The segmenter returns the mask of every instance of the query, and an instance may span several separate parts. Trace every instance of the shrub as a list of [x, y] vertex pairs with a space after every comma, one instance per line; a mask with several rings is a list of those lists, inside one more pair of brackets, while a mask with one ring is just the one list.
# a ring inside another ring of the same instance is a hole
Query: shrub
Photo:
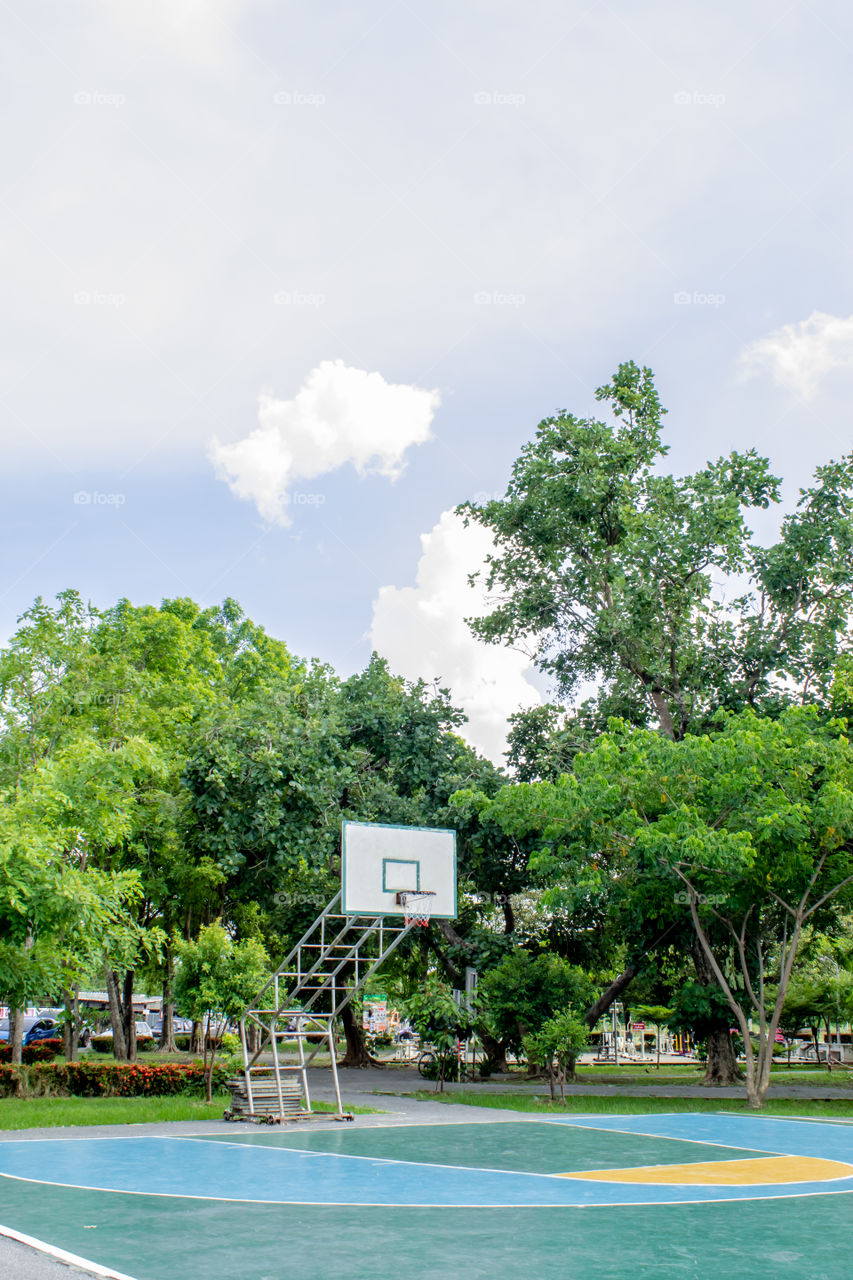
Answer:
[[[205, 1096], [205, 1075], [202, 1063], [130, 1064], [115, 1064], [92, 1062], [55, 1064], [37, 1064], [21, 1067], [0, 1064], [0, 1096], [71, 1096], [94, 1097], [166, 1096], [180, 1094], [192, 1096]], [[214, 1069], [213, 1083], [215, 1087], [224, 1086], [230, 1071], [223, 1065]]]
[[[113, 1054], [113, 1035], [101, 1035], [94, 1035], [91, 1039], [90, 1045], [91, 1049], [98, 1053]], [[137, 1039], [137, 1052], [144, 1052], [151, 1051], [156, 1047], [157, 1041], [153, 1038], [146, 1037]]]
[[[22, 1061], [24, 1065], [42, 1062], [52, 1062], [58, 1052], [62, 1051], [62, 1040], [53, 1038], [22, 1047]], [[11, 1063], [11, 1045], [5, 1042], [0, 1044], [0, 1063]]]

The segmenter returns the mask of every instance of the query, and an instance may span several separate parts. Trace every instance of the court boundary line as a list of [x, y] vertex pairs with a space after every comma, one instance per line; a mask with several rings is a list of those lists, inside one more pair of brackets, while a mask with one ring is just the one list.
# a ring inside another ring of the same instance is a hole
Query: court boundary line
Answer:
[[[600, 1132], [607, 1132], [618, 1133], [628, 1136], [635, 1136], [655, 1138], [665, 1141], [689, 1142], [695, 1145], [717, 1146], [733, 1150], [747, 1150], [769, 1155], [790, 1155], [790, 1152], [780, 1152], [766, 1148], [742, 1147], [738, 1144], [706, 1139], [677, 1137], [672, 1135], [649, 1133], [628, 1129], [618, 1129], [614, 1127], [586, 1124], [578, 1124], [572, 1121], [564, 1121], [560, 1119], [552, 1121], [542, 1116], [533, 1121], [542, 1124], [564, 1124], [568, 1127], [574, 1127], [588, 1129], [595, 1129]], [[695, 1113], [662, 1113], [668, 1116], [675, 1116]], [[723, 1114], [736, 1116], [740, 1113], [725, 1113]]]
[[[824, 1195], [853, 1195], [853, 1185], [849, 1189], [797, 1191], [769, 1195], [713, 1197], [678, 1200], [630, 1201], [600, 1201], [596, 1203], [538, 1204], [433, 1204], [390, 1201], [380, 1202], [285, 1200], [248, 1199], [243, 1197], [203, 1196], [181, 1193], [128, 1190], [53, 1182], [0, 1172], [0, 1177], [41, 1186], [59, 1187], [63, 1189], [92, 1192], [109, 1195], [129, 1195], [171, 1200], [195, 1200], [205, 1202], [274, 1205], [336, 1209], [357, 1208], [442, 1210], [455, 1209], [470, 1211], [485, 1209], [491, 1210], [550, 1209], [561, 1211], [581, 1209], [654, 1207], [665, 1208], [674, 1205], [696, 1205], [746, 1202], [793, 1198], [808, 1198]], [[119, 1276], [119, 1280], [135, 1280], [135, 1277]]]
[[[472, 1173], [484, 1173], [543, 1178], [566, 1177], [566, 1173], [550, 1173], [544, 1174], [529, 1170], [505, 1169], [496, 1169], [484, 1166], [452, 1165], [437, 1161], [407, 1160], [391, 1157], [357, 1155], [347, 1152], [331, 1152], [306, 1150], [275, 1144], [256, 1144], [265, 1150], [282, 1151], [302, 1155], [326, 1156], [338, 1159], [366, 1160], [375, 1163], [456, 1170]], [[743, 1151], [751, 1155], [767, 1155], [778, 1158], [794, 1158], [789, 1153], [767, 1152], [763, 1149], [734, 1147], [728, 1144], [704, 1143], [700, 1145], [719, 1146], [730, 1150]], [[226, 1140], [218, 1145], [244, 1147], [257, 1145]], [[637, 1168], [670, 1168], [665, 1164], [648, 1164]], [[657, 1139], [658, 1135], [635, 1134], [636, 1137]], [[187, 1135], [186, 1141], [205, 1140]], [[669, 1139], [690, 1143], [691, 1139]], [[587, 1172], [601, 1172], [597, 1170]]]
[[10, 1239], [34, 1249], [68, 1265], [84, 1268], [93, 1274], [102, 1277], [106, 1280], [135, 1280], [135, 1278], [106, 1266], [60, 1248], [40, 1239], [0, 1224], [0, 1236]]
[[[136, 1142], [143, 1138], [167, 1138], [171, 1140], [186, 1138], [217, 1138], [221, 1133], [226, 1140], [233, 1133], [233, 1129], [217, 1130], [213, 1133], [105, 1133], [85, 1134], [88, 1128], [96, 1129], [97, 1125], [74, 1125], [80, 1136], [59, 1132], [54, 1139], [49, 1133], [43, 1138], [6, 1138], [5, 1134], [29, 1133], [28, 1129], [0, 1129], [0, 1147], [5, 1142], [77, 1142], [84, 1138], [88, 1142]], [[364, 1126], [369, 1129], [447, 1129], [459, 1124], [486, 1124], [486, 1120], [407, 1120], [405, 1124], [377, 1124]], [[336, 1128], [320, 1129], [315, 1124], [309, 1129], [293, 1129], [289, 1126], [275, 1129], [275, 1133], [361, 1133], [360, 1128], [344, 1129], [338, 1124]], [[150, 1124], [183, 1124], [183, 1120], [161, 1121], [152, 1120]], [[244, 1133], [266, 1133], [266, 1125], [264, 1129], [257, 1128], [245, 1129]], [[515, 1124], [516, 1120], [506, 1120], [505, 1124]], [[56, 1129], [69, 1128], [64, 1125], [56, 1125]], [[667, 1115], [680, 1113], [666, 1111]], [[120, 1129], [123, 1125], [117, 1124], [115, 1128]], [[242, 1146], [251, 1146], [250, 1142]], [[134, 1128], [135, 1124], [126, 1127]]]

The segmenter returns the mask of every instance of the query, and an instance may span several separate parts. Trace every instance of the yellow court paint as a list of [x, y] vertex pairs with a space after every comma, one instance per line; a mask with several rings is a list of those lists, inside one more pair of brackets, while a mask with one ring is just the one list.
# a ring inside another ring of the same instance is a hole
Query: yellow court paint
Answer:
[[748, 1185], [823, 1181], [853, 1176], [853, 1165], [823, 1158], [788, 1156], [776, 1156], [737, 1160], [658, 1166], [559, 1174], [554, 1176], [585, 1180], [626, 1183], [716, 1185]]

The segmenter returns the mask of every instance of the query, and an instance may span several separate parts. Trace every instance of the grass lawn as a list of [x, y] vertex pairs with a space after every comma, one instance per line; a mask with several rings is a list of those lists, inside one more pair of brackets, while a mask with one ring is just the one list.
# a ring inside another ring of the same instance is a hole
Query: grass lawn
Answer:
[[[62, 1098], [0, 1099], [0, 1130], [18, 1130], [32, 1128], [97, 1125], [112, 1125], [195, 1120], [221, 1120], [225, 1108], [230, 1102], [230, 1093], [215, 1093], [213, 1102], [209, 1104], [201, 1099], [179, 1096], [159, 1098], [142, 1097], [134, 1098]], [[313, 1109], [318, 1112], [334, 1112], [332, 1104], [314, 1101]], [[354, 1107], [348, 1109], [359, 1114], [375, 1114], [378, 1109], [367, 1107]]]
[[[616, 1085], [632, 1087], [648, 1087], [652, 1090], [659, 1086], [701, 1084], [706, 1068], [692, 1064], [665, 1064], [659, 1070], [633, 1063], [617, 1069], [613, 1065], [579, 1066], [577, 1070], [577, 1082], [585, 1084]], [[853, 1069], [837, 1068], [830, 1072], [824, 1068], [806, 1065], [788, 1068], [784, 1066], [772, 1068], [771, 1083], [779, 1086], [802, 1085], [813, 1087], [828, 1086], [853, 1089]], [[526, 1071], [513, 1072], [513, 1081], [502, 1081], [511, 1089], [516, 1080], [519, 1085], [527, 1083]]]
[[[553, 1103], [547, 1098], [529, 1094], [478, 1092], [456, 1092], [449, 1090], [442, 1094], [424, 1090], [413, 1096], [423, 1100], [545, 1114], [633, 1114], [712, 1111], [746, 1112], [750, 1110], [745, 1099], [721, 1099], [606, 1097], [574, 1096], [567, 1098], [565, 1105], [559, 1102]], [[781, 1116], [846, 1119], [853, 1124], [853, 1100], [835, 1099], [826, 1101], [780, 1100], [768, 1103], [760, 1114]]]

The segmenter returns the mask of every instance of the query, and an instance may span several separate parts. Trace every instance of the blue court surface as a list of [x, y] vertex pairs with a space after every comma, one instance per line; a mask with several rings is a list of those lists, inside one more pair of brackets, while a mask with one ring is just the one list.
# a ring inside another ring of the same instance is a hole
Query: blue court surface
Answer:
[[282, 1280], [286, 1277], [383, 1277], [396, 1274], [404, 1254], [418, 1276], [605, 1277], [642, 1273], [651, 1277], [751, 1277], [760, 1262], [775, 1274], [817, 1279], [850, 1276], [853, 1229], [853, 1124], [716, 1113], [670, 1115], [527, 1117], [490, 1123], [383, 1124], [379, 1116], [332, 1129], [241, 1127], [193, 1136], [64, 1137], [0, 1141], [0, 1221], [5, 1229], [134, 1280], [164, 1280], [191, 1275], [202, 1280]]

